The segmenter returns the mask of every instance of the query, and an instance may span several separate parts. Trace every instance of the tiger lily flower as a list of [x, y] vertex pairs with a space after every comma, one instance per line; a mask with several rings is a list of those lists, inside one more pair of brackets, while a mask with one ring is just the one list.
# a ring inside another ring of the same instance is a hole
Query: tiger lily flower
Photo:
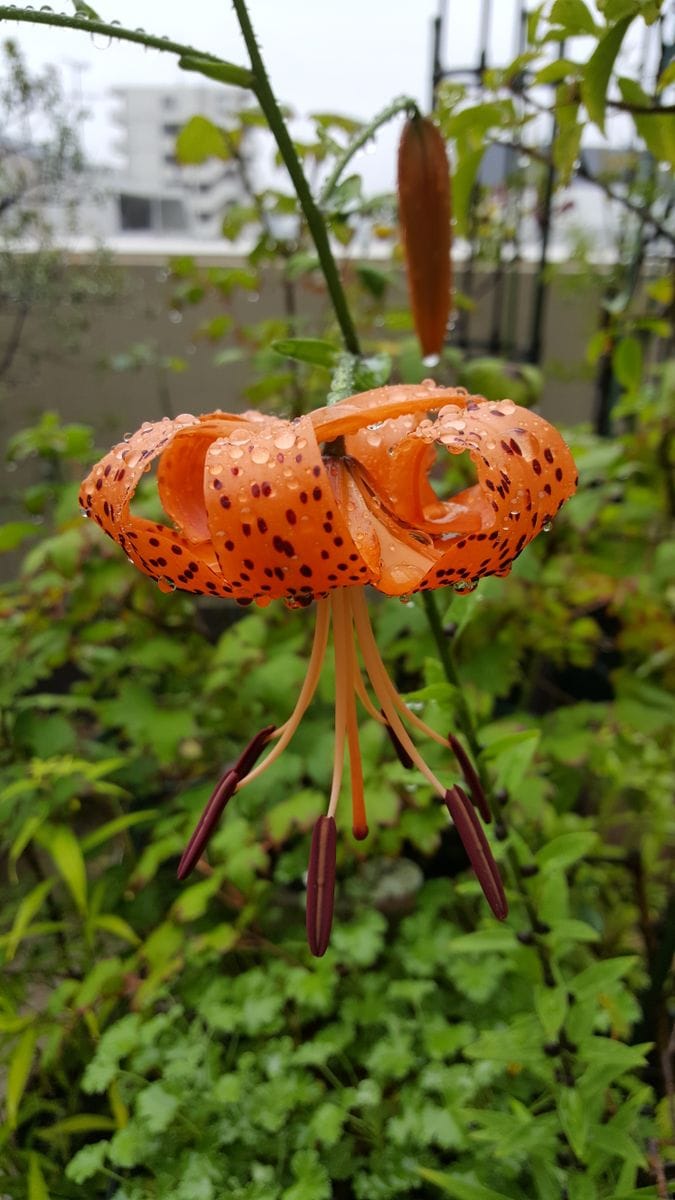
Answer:
[[[458, 738], [440, 735], [408, 708], [386, 670], [375, 641], [363, 592], [366, 584], [391, 597], [448, 586], [467, 591], [488, 575], [506, 575], [522, 550], [552, 519], [577, 485], [572, 456], [557, 431], [539, 416], [506, 400], [495, 403], [426, 381], [419, 385], [386, 387], [356, 395], [292, 421], [257, 413], [185, 415], [146, 424], [97, 463], [81, 487], [81, 509], [123, 548], [131, 562], [166, 591], [175, 589], [230, 598], [243, 606], [282, 598], [291, 609], [316, 604], [316, 625], [305, 678], [291, 716], [281, 727], [268, 726], [256, 735], [217, 784], [178, 868], [182, 879], [194, 868], [228, 800], [269, 768], [288, 746], [316, 691], [332, 625], [335, 660], [335, 732], [333, 774], [327, 813], [318, 819], [313, 835], [308, 880], [307, 929], [310, 949], [319, 956], [326, 950], [332, 917], [336, 846], [335, 821], [347, 749], [350, 763], [353, 835], [362, 840], [368, 832], [359, 742], [357, 703], [386, 730], [403, 765], [417, 770], [448, 807], [491, 908], [502, 919], [507, 909], [502, 883], [475, 807], [486, 820], [490, 812], [477, 774]], [[428, 478], [439, 446], [455, 456], [467, 452], [476, 467], [477, 482], [446, 501], [437, 496]], [[459, 785], [448, 789], [427, 765], [410, 733], [410, 729], [453, 750], [470, 796]], [[138, 482], [158, 455], [157, 485], [162, 505], [174, 527], [135, 516], [129, 509]]]

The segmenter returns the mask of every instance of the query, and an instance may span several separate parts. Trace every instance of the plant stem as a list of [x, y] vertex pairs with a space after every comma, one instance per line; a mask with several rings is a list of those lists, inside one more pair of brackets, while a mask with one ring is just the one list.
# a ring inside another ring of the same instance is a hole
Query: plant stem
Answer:
[[221, 61], [217, 56], [171, 40], [167, 38], [154, 36], [140, 30], [132, 30], [119, 25], [80, 16], [38, 11], [29, 11], [6, 5], [0, 5], [0, 21], [7, 20], [46, 25], [62, 28], [72, 28], [91, 34], [98, 34], [186, 57], [208, 60], [217, 63]]
[[357, 151], [363, 147], [374, 135], [379, 128], [401, 112], [405, 111], [411, 114], [419, 115], [418, 106], [412, 98], [400, 95], [370, 121], [349, 144], [337, 161], [331, 174], [325, 182], [320, 195], [320, 202], [322, 206], [326, 204], [336, 186], [343, 171]]
[[[422, 598], [428, 622], [438, 650], [440, 660], [447, 680], [455, 690], [461, 731], [466, 739], [482, 786], [494, 814], [497, 823], [503, 825], [504, 808], [501, 796], [493, 790], [482, 756], [481, 748], [471, 710], [463, 690], [451, 645], [443, 629], [435, 597], [432, 592], [424, 591]], [[539, 959], [544, 983], [550, 987], [556, 986], [549, 947], [541, 940], [541, 926], [525, 880], [517, 853], [511, 844], [505, 846], [505, 855], [520, 899], [527, 914], [533, 946]]]
[[271, 86], [249, 17], [245, 0], [233, 0], [233, 4], [249, 54], [255, 81], [254, 86], [257, 97], [294, 186], [314, 243], [346, 349], [352, 354], [359, 355], [360, 349], [357, 333], [354, 327], [331, 248], [324, 220], [314, 200]]

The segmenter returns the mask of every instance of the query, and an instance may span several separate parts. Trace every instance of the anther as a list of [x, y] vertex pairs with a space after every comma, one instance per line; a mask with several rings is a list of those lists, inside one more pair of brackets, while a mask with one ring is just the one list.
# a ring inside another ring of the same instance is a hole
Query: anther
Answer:
[[483, 820], [487, 823], [491, 823], [492, 817], [488, 801], [477, 773], [467, 753], [458, 738], [451, 732], [448, 736], [448, 741], [462, 772], [473, 802], [479, 810]]
[[308, 942], [311, 953], [317, 957], [323, 956], [328, 946], [333, 916], [336, 864], [336, 826], [334, 818], [329, 816], [321, 816], [316, 822], [312, 836], [307, 881], [306, 924]]
[[239, 781], [243, 780], [253, 768], [276, 729], [275, 725], [269, 725], [256, 734], [239, 756], [231, 768], [237, 775]]
[[504, 919], [509, 911], [499, 871], [482, 827], [471, 803], [461, 787], [456, 786], [447, 791], [444, 798], [481, 888], [495, 916], [499, 919]]
[[380, 709], [382, 716], [385, 717], [385, 727], [400, 763], [406, 769], [410, 769], [414, 766], [413, 761], [408, 752], [402, 744], [395, 731], [386, 719], [384, 711]]
[[179, 881], [184, 880], [191, 873], [203, 852], [227, 803], [234, 793], [239, 782], [239, 777], [235, 770], [229, 769], [221, 778], [214, 790], [200, 818], [196, 828], [181, 858], [177, 871]]

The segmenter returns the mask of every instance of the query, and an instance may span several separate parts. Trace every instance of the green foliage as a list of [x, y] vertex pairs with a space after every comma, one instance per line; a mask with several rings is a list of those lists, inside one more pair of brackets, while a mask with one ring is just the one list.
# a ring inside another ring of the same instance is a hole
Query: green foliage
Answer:
[[[490, 920], [442, 806], [398, 764], [380, 727], [364, 719], [361, 735], [371, 831], [366, 854], [357, 850], [340, 813], [337, 923], [324, 959], [311, 960], [305, 945], [304, 892], [310, 829], [325, 803], [332, 738], [329, 677], [283, 759], [231, 803], [209, 848], [210, 869], [183, 887], [175, 881], [175, 863], [218, 774], [260, 726], [282, 723], [303, 676], [312, 623], [303, 612], [237, 610], [207, 597], [164, 596], [74, 514], [76, 483], [92, 453], [90, 432], [47, 414], [8, 447], [14, 464], [37, 457], [45, 478], [25, 492], [21, 518], [0, 528], [0, 550], [33, 538], [16, 579], [0, 590], [0, 847], [7, 869], [0, 879], [0, 1072], [4, 1094], [0, 1140], [0, 1191], [11, 1200], [95, 1199], [376, 1200], [444, 1195], [469, 1200], [658, 1200], [675, 1155], [666, 1078], [669, 954], [667, 845], [672, 837], [673, 627], [672, 363], [652, 368], [647, 339], [667, 337], [673, 283], [664, 274], [639, 298], [617, 284], [587, 358], [611, 364], [619, 389], [612, 439], [579, 428], [567, 434], [580, 469], [580, 493], [504, 580], [486, 580], [473, 595], [439, 598], [462, 688], [446, 679], [420, 602], [373, 602], [378, 640], [399, 685], [439, 732], [459, 728], [470, 706], [487, 770], [505, 808], [492, 840], [506, 877], [512, 913], [501, 926]], [[220, 365], [251, 355], [258, 371], [247, 400], [298, 413], [329, 394], [425, 376], [405, 311], [382, 312], [390, 271], [356, 264], [347, 287], [365, 337], [363, 355], [340, 353], [336, 329], [321, 317], [313, 328], [296, 318], [294, 287], [322, 288], [316, 258], [294, 194], [258, 187], [248, 173], [245, 136], [265, 123], [259, 110], [246, 107], [226, 130], [197, 117], [178, 136], [182, 161], [228, 158], [242, 174], [248, 200], [225, 216], [227, 236], [252, 235], [255, 248], [237, 268], [199, 267], [187, 257], [172, 263], [173, 307], [196, 312], [207, 297], [222, 305], [198, 326]], [[458, 222], [465, 229], [485, 142], [520, 134], [525, 120], [519, 98], [527, 69], [553, 86], [559, 130], [553, 156], [563, 179], [571, 173], [585, 116], [601, 125], [611, 102], [620, 46], [634, 19], [654, 20], [658, 4], [609, 0], [592, 11], [582, 0], [559, 0], [529, 15], [530, 43], [521, 60], [485, 79], [493, 93], [472, 107], [455, 88], [441, 94], [440, 119], [456, 153]], [[348, 246], [364, 220], [391, 239], [392, 199], [364, 197], [360, 179], [343, 171], [368, 126], [324, 112], [296, 152], [312, 174], [326, 173], [325, 219], [334, 238]], [[448, 351], [439, 369], [489, 393], [534, 403], [543, 384], [537, 372], [488, 359], [466, 365]], [[264, 264], [278, 266], [287, 308], [273, 320], [241, 325], [228, 306], [237, 290], [256, 297]], [[138, 345], [112, 364], [117, 369], [184, 369], [185, 360]], [[595, 40], [592, 54], [542, 66], [547, 43], [582, 34]], [[509, 232], [508, 212], [497, 225], [478, 207], [478, 230], [488, 262]], [[434, 743], [428, 763], [451, 784], [459, 776], [448, 752]], [[181, 65], [232, 82], [228, 65], [196, 55]], [[657, 123], [644, 142], [668, 160]], [[618, 85], [626, 104], [637, 105], [637, 91]]]
[[[339, 920], [326, 958], [312, 963], [304, 945], [303, 882], [310, 830], [327, 788], [328, 713], [318, 700], [278, 766], [232, 804], [212, 845], [213, 874], [181, 888], [172, 879], [176, 857], [218, 771], [259, 724], [284, 720], [291, 683], [299, 685], [309, 630], [303, 614], [235, 612], [217, 602], [161, 595], [69, 512], [70, 485], [55, 488], [56, 524], [43, 530], [17, 582], [4, 588], [0, 655], [17, 665], [4, 682], [0, 826], [11, 875], [4, 889], [0, 952], [7, 965], [0, 1000], [7, 1065], [2, 1188], [12, 1198], [31, 1194], [104, 1195], [112, 1177], [120, 1200], [165, 1195], [327, 1197], [338, 1184], [347, 1196], [449, 1195], [557, 1198], [562, 1190], [603, 1200], [646, 1190], [652, 1092], [644, 1080], [654, 1029], [641, 1023], [639, 996], [648, 996], [651, 963], [641, 939], [659, 937], [657, 923], [645, 928], [640, 888], [647, 887], [649, 913], [664, 907], [672, 789], [669, 627], [661, 590], [669, 568], [657, 498], [659, 406], [632, 433], [607, 444], [582, 432], [573, 439], [583, 482], [579, 498], [509, 578], [451, 603], [455, 651], [495, 779], [510, 790], [508, 854], [528, 867], [524, 893], [543, 925], [534, 935], [512, 879], [512, 915], [504, 928], [483, 917], [477, 889], [425, 786], [414, 790], [376, 727], [362, 729], [372, 833], [367, 858], [356, 859], [346, 834], [340, 840]], [[421, 608], [386, 603], [375, 606], [381, 645], [434, 726], [457, 724], [457, 697], [440, 676]], [[40, 442], [64, 464], [85, 445], [52, 422], [49, 435], [25, 432], [13, 448]], [[450, 773], [449, 757], [436, 747], [431, 766]], [[564, 689], [562, 707], [546, 699]]]

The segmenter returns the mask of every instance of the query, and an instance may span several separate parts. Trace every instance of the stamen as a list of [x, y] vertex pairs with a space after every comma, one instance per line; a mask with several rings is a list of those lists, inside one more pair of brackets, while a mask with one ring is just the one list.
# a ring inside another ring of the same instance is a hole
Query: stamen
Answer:
[[361, 673], [359, 665], [355, 658], [356, 665], [355, 669], [354, 684], [357, 696], [372, 719], [381, 724], [386, 724], [386, 719], [380, 711], [378, 711], [368, 695]]
[[270, 739], [275, 734], [275, 725], [269, 725], [261, 730], [249, 743], [232, 767], [241, 781], [246, 777], [251, 771]]
[[[367, 636], [372, 656], [378, 660], [380, 665], [387, 690], [393, 704], [402, 716], [422, 733], [445, 748], [448, 746], [446, 738], [428, 725], [409, 708], [393, 683], [381, 658], [370, 623], [366, 605], [362, 598], [354, 596], [355, 604], [363, 602], [364, 622], [367, 627]], [[363, 642], [360, 638], [361, 649], [363, 653]]]
[[318, 600], [317, 605], [317, 615], [313, 642], [307, 672], [295, 707], [290, 717], [274, 734], [279, 739], [263, 762], [253, 769], [239, 783], [238, 790], [254, 781], [278, 759], [292, 739], [312, 699], [319, 681], [325, 655], [330, 624], [330, 600]]
[[335, 817], [342, 781], [348, 702], [347, 695], [349, 681], [348, 677], [350, 660], [349, 641], [351, 630], [347, 631], [347, 618], [345, 608], [345, 589], [339, 588], [331, 597], [333, 620], [334, 659], [335, 663], [335, 727], [333, 773], [328, 812], [329, 817]]
[[311, 953], [318, 957], [322, 957], [328, 946], [333, 916], [336, 864], [336, 825], [332, 816], [322, 816], [317, 819], [313, 832], [310, 853], [307, 881], [306, 924], [308, 942]]
[[202, 854], [227, 803], [235, 792], [239, 779], [236, 770], [230, 769], [220, 778], [205, 808], [182, 856], [177, 871], [177, 878], [181, 882], [191, 873]]
[[402, 766], [406, 769], [411, 769], [414, 765], [412, 759], [403, 746], [394, 731], [385, 718], [385, 727], [398, 758]]
[[356, 678], [360, 676], [354, 637], [352, 610], [349, 591], [345, 591], [345, 604], [347, 649], [349, 665], [349, 685], [347, 691], [347, 734], [350, 764], [350, 773], [352, 804], [352, 831], [355, 839], [364, 841], [369, 832], [366, 815], [362, 765], [356, 707]]
[[499, 870], [484, 832], [472, 805], [462, 788], [457, 785], [447, 791], [444, 798], [472, 867], [485, 896], [495, 916], [502, 920], [507, 916], [508, 906]]
[[484, 821], [489, 824], [492, 820], [492, 815], [487, 798], [476, 770], [472, 762], [458, 738], [453, 733], [449, 733], [448, 741], [461, 769], [473, 803], [479, 810]]
[[390, 683], [386, 670], [377, 652], [364, 598], [356, 589], [352, 599], [352, 609], [361, 652], [368, 676], [387, 721], [417, 768], [441, 797], [445, 798], [446, 790], [436, 777], [418, 752], [403, 725], [391, 697], [389, 687]]

